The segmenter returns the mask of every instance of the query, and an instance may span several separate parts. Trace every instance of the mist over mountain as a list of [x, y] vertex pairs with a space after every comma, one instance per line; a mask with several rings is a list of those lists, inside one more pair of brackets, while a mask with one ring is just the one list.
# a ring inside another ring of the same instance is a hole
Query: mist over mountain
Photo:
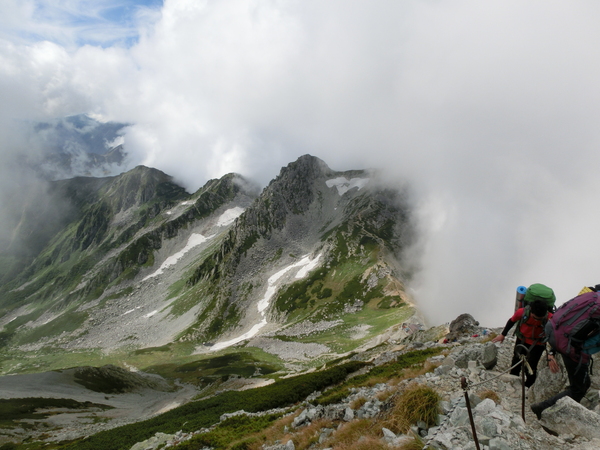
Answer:
[[85, 114], [79, 114], [42, 122], [35, 122], [24, 125], [28, 138], [29, 144], [38, 148], [41, 158], [39, 162], [31, 161], [42, 177], [53, 180], [72, 178], [78, 176], [107, 176], [119, 174], [125, 169], [126, 153], [123, 146], [124, 140], [123, 136], [127, 124], [112, 122], [101, 122]]
[[[357, 419], [382, 429], [368, 438], [396, 445], [415, 438], [387, 428], [386, 415], [395, 398], [417, 382], [443, 393], [454, 403], [441, 402], [447, 429], [440, 436], [433, 423], [416, 425], [415, 432], [450, 449], [455, 441], [467, 445], [471, 438], [464, 432], [464, 420], [452, 412], [463, 395], [455, 380], [468, 373], [472, 380], [489, 383], [501, 396], [475, 410], [479, 426], [491, 433], [483, 442], [504, 439], [510, 448], [524, 438], [541, 442], [541, 448], [561, 439], [548, 436], [537, 424], [529, 430], [515, 412], [518, 399], [515, 380], [489, 372], [497, 364], [508, 368], [510, 345], [501, 350], [488, 341], [490, 332], [466, 313], [450, 324], [428, 328], [408, 289], [418, 269], [414, 261], [419, 236], [415, 227], [412, 195], [409, 185], [389, 187], [375, 170], [335, 171], [319, 158], [306, 154], [284, 167], [264, 189], [235, 173], [211, 180], [191, 194], [162, 171], [142, 166], [112, 177], [80, 177], [51, 181], [34, 202], [21, 205], [21, 221], [9, 232], [25, 246], [10, 246], [0, 249], [0, 389], [6, 405], [32, 408], [26, 429], [0, 419], [0, 443], [46, 442], [65, 449], [94, 448], [159, 448], [165, 442], [193, 442], [196, 435], [211, 435], [207, 426], [236, 426], [230, 415], [246, 417], [241, 408], [274, 418], [295, 410], [304, 411], [289, 420], [294, 441], [301, 439], [302, 427], [326, 419], [340, 427]], [[580, 422], [589, 418], [598, 402], [590, 400], [577, 411]], [[578, 431], [565, 448], [573, 448], [596, 435]], [[321, 443], [335, 434], [324, 421], [318, 429]], [[538, 397], [556, 385], [541, 369], [544, 386]], [[487, 411], [498, 417], [501, 425], [483, 425]], [[400, 382], [387, 380], [405, 372], [418, 374]], [[332, 387], [345, 379], [359, 388]], [[551, 429], [570, 430], [557, 418]], [[128, 427], [124, 445], [120, 440], [121, 426]], [[249, 395], [241, 393], [249, 387], [263, 388]], [[423, 375], [415, 370], [418, 364], [425, 364]], [[284, 449], [276, 442], [269, 450]]]

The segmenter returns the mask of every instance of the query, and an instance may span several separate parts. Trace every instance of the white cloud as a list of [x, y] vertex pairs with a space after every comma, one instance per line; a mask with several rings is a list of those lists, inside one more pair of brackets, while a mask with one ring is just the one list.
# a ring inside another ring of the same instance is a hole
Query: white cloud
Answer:
[[[160, 11], [143, 10], [134, 24], [140, 42], [126, 45], [76, 46], [91, 35], [91, 31], [64, 22], [89, 2], [56, 2], [63, 9], [36, 13], [39, 2], [7, 0], [0, 9], [0, 92], [5, 100], [0, 108], [0, 120], [49, 117], [84, 112], [133, 125], [126, 131], [125, 144], [134, 161], [162, 169], [193, 190], [209, 179], [235, 170], [266, 184], [282, 167], [306, 152], [320, 157], [336, 170], [370, 167], [385, 169], [392, 180], [414, 180], [421, 223], [429, 240], [420, 247], [425, 249], [424, 268], [416, 288], [417, 300], [434, 323], [468, 311], [484, 323], [509, 316], [515, 287], [542, 281], [556, 289], [560, 302], [577, 293], [582, 285], [600, 282], [594, 253], [597, 245], [594, 173], [600, 162], [599, 142], [600, 90], [597, 83], [600, 6], [595, 2], [435, 1], [325, 1], [231, 0], [224, 2], [166, 0]], [[108, 17], [93, 7], [89, 15]]]

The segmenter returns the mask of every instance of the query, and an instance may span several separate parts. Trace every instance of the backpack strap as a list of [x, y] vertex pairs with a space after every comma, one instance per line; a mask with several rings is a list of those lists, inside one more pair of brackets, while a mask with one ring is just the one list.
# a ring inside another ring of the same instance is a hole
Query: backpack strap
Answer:
[[[524, 307], [524, 311], [523, 315], [519, 321], [517, 322], [517, 326], [514, 334], [520, 339], [524, 341], [526, 337], [520, 330], [522, 324], [527, 323], [531, 315], [531, 307], [532, 306], [528, 305]], [[533, 339], [533, 345], [536, 345], [541, 342], [545, 342], [545, 338], [538, 338], [534, 339], [532, 335], [526, 338]], [[545, 326], [548, 321], [548, 314], [550, 313], [546, 312], [544, 317], [541, 321], [541, 325], [542, 329], [545, 329]]]
[[516, 326], [515, 333], [514, 331], [515, 336], [524, 341], [525, 337], [521, 331], [520, 329], [521, 329], [522, 324], [526, 323], [529, 318], [530, 312], [530, 305], [528, 305], [524, 307], [524, 311], [522, 316], [517, 323]]

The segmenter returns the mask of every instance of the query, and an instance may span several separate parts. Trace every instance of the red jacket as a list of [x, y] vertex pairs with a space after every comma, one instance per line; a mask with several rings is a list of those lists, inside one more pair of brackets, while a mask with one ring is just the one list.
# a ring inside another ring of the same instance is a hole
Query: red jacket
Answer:
[[[530, 311], [528, 320], [521, 324], [519, 331], [523, 336], [526, 344], [532, 345], [535, 340], [537, 345], [545, 345], [541, 342], [544, 337], [544, 327], [546, 322], [552, 317], [553, 313], [548, 313], [547, 318], [543, 320], [535, 319]], [[518, 308], [510, 320], [515, 323], [519, 321], [523, 316], [526, 308]]]

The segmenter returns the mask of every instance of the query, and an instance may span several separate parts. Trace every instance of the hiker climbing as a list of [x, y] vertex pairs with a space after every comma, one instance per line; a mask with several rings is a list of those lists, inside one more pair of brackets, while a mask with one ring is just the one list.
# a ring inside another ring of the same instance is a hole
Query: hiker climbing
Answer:
[[560, 399], [567, 396], [579, 403], [591, 385], [590, 372], [591, 355], [600, 351], [600, 301], [599, 297], [600, 285], [590, 288], [584, 288], [577, 297], [570, 300], [557, 309], [554, 315], [547, 323], [545, 332], [551, 348], [548, 356], [549, 368], [554, 374], [561, 370], [555, 358], [555, 353], [560, 353], [568, 375], [569, 385], [564, 391], [546, 400], [531, 405], [531, 409], [536, 415], [539, 420], [543, 411], [552, 406]]
[[526, 289], [521, 286], [517, 292], [523, 294], [520, 300], [520, 305], [508, 321], [502, 333], [494, 338], [492, 342], [503, 342], [506, 336], [515, 324], [518, 324], [515, 331], [516, 339], [510, 373], [517, 376], [523, 368], [522, 364], [518, 364], [524, 354], [532, 372], [525, 370], [525, 387], [533, 386], [537, 376], [537, 365], [545, 349], [545, 325], [552, 316], [552, 312], [556, 298], [552, 289], [542, 284], [534, 284]]

